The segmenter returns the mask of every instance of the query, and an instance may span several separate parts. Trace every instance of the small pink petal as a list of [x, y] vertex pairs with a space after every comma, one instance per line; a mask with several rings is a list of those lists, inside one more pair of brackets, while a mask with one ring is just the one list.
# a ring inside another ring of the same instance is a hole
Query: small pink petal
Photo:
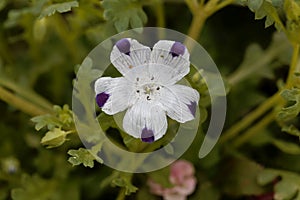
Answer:
[[174, 194], [170, 193], [171, 194], [168, 193], [164, 195], [163, 198], [165, 200], [186, 200], [187, 199], [185, 195]]
[[178, 185], [172, 188], [173, 190], [173, 192], [175, 192], [179, 194], [187, 196], [193, 193], [196, 187], [196, 182], [197, 182], [195, 177], [191, 177], [187, 179], [186, 179], [184, 183], [182, 185]]
[[197, 180], [194, 175], [195, 170], [192, 164], [188, 162], [183, 160], [180, 160], [173, 163], [170, 168], [170, 174], [169, 178], [171, 183], [175, 186], [171, 188], [164, 188], [158, 183], [157, 183], [150, 179], [148, 180], [148, 184], [150, 188], [150, 192], [157, 195], [162, 196], [164, 200], [186, 200], [188, 195], [192, 194], [194, 191], [196, 187]]
[[171, 165], [170, 180], [173, 184], [181, 184], [183, 183], [185, 178], [191, 176], [193, 176], [195, 171], [193, 165], [187, 161], [183, 160], [180, 160], [175, 162]]

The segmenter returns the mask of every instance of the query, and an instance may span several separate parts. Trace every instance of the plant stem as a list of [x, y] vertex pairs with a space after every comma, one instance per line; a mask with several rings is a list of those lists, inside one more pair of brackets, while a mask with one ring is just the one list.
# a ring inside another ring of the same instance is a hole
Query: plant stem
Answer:
[[0, 86], [0, 99], [24, 112], [32, 116], [40, 115], [45, 114], [50, 112], [47, 111], [43, 108], [39, 107], [32, 103], [19, 97], [12, 93]]
[[239, 137], [233, 142], [233, 147], [237, 148], [239, 147], [247, 141], [247, 140], [255, 135], [260, 133], [260, 129], [261, 130], [265, 127], [275, 119], [275, 112], [272, 111], [272, 112], [268, 114], [269, 115], [263, 117], [263, 119], [256, 124]]
[[220, 139], [219, 143], [224, 143], [238, 135], [239, 133], [251, 124], [262, 115], [267, 111], [273, 107], [277, 102], [281, 100], [281, 96], [280, 96], [279, 92], [278, 92], [268, 99], [257, 108], [240, 121], [231, 127], [230, 129], [223, 133], [223, 134]]
[[165, 22], [164, 3], [162, 1], [158, 0], [156, 0], [154, 5], [155, 13], [156, 11], [157, 21], [157, 26], [160, 27], [165, 27]]
[[[256, 110], [249, 114], [242, 120], [238, 123], [231, 127], [229, 130], [225, 132], [223, 137], [221, 137], [220, 142], [223, 143], [234, 137], [241, 131], [247, 127], [254, 121], [257, 119], [264, 113], [272, 107], [277, 103], [279, 103], [282, 99], [279, 92], [276, 93], [276, 94], [271, 97], [258, 107]], [[252, 127], [242, 135], [234, 141], [234, 145], [235, 147], [239, 147], [251, 137], [257, 133], [263, 128], [273, 121], [275, 117], [275, 113], [273, 112], [266, 116], [259, 122]], [[299, 44], [295, 44], [294, 47], [293, 53], [292, 57], [289, 71], [288, 76], [286, 83], [285, 88], [289, 88], [293, 86], [293, 78], [297, 64], [299, 56]]]
[[188, 31], [188, 36], [196, 40], [199, 36], [202, 30], [203, 26], [205, 22], [208, 17], [207, 12], [206, 14], [203, 7], [199, 7], [198, 11], [197, 12], [194, 16], [189, 30]]
[[235, 2], [235, 0], [226, 0], [224, 1], [223, 1], [216, 6], [216, 11], [221, 9]]
[[[199, 5], [197, 1], [195, 0], [185, 0], [186, 3], [189, 9], [193, 15], [197, 13], [198, 7]], [[202, 6], [204, 2], [203, 1], [199, 2], [201, 3]]]
[[[195, 13], [189, 29], [188, 32], [188, 36], [194, 39], [195, 40], [197, 40], [200, 35], [201, 32], [208, 16], [204, 11], [204, 7], [203, 6], [199, 6], [198, 11]], [[192, 41], [187, 39], [184, 43], [191, 52], [193, 48], [193, 43], [190, 42]]]
[[293, 49], [293, 53], [292, 57], [289, 71], [288, 76], [286, 83], [286, 88], [289, 88], [293, 86], [293, 82], [294, 74], [296, 69], [299, 56], [299, 46], [300, 46], [299, 44], [295, 44]]
[[[186, 2], [190, 10], [193, 14], [194, 16], [192, 22], [188, 31], [188, 36], [196, 40], [198, 39], [205, 23], [208, 17], [209, 17], [220, 9], [234, 2], [234, 0], [225, 0], [218, 4], [219, 0], [211, 0], [206, 3], [206, 5], [202, 0], [196, 7], [196, 2], [192, 0], [186, 0]], [[191, 49], [193, 48], [192, 44], [189, 43], [188, 39], [185, 43], [187, 47]]]
[[8, 79], [1, 77], [0, 80], [0, 85], [13, 91], [19, 95], [23, 97], [29, 101], [33, 103], [37, 104], [50, 112], [52, 111], [52, 109], [53, 105], [47, 100], [38, 94], [31, 90], [26, 88], [20, 87], [19, 85]]
[[126, 194], [125, 193], [126, 189], [125, 188], [121, 188], [118, 195], [116, 200], [125, 200]]

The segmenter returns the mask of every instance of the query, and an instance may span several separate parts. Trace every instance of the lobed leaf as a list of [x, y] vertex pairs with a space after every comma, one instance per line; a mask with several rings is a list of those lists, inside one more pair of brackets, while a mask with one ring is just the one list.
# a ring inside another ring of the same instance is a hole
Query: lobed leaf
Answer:
[[286, 153], [294, 155], [300, 155], [300, 145], [295, 143], [289, 142], [282, 140], [277, 139], [273, 139], [272, 142], [277, 148]]
[[294, 125], [290, 125], [288, 126], [284, 126], [282, 127], [282, 131], [286, 132], [292, 135], [297, 136], [300, 138], [300, 132]]
[[135, 193], [138, 189], [138, 188], [134, 186], [131, 182], [131, 181], [127, 175], [121, 174], [119, 174], [121, 175], [117, 177], [112, 180], [112, 182], [111, 182], [113, 186], [116, 186], [120, 187], [125, 188], [125, 193], [126, 195], [130, 195], [131, 193]]
[[84, 148], [80, 148], [77, 150], [70, 150], [69, 149], [68, 154], [72, 156], [67, 160], [73, 165], [73, 166], [82, 164], [86, 167], [94, 168], [94, 162], [95, 160], [100, 163], [104, 163], [103, 162], [99, 157], [96, 158], [90, 151], [90, 150]]
[[77, 1], [69, 1], [71, 2], [58, 3], [50, 5], [43, 9], [40, 14], [38, 18], [41, 19], [47, 16], [50, 16], [56, 13], [56, 12], [63, 13], [70, 11], [74, 7], [78, 7], [79, 5]]
[[297, 117], [300, 111], [300, 89], [296, 88], [291, 88], [293, 89], [286, 89], [281, 92], [281, 96], [285, 99], [288, 105], [280, 110], [277, 116], [277, 118], [281, 121], [288, 121]]
[[[275, 192], [274, 199], [277, 200], [284, 200], [299, 199], [300, 197], [300, 175], [292, 172], [289, 172], [281, 170], [269, 169], [265, 169], [258, 175], [257, 179], [258, 183], [262, 185], [266, 185], [271, 183], [275, 183], [274, 192]], [[278, 178], [280, 178], [279, 182], [278, 179]], [[274, 181], [278, 181], [278, 182], [274, 182]]]
[[147, 21], [147, 16], [143, 10], [141, 5], [138, 1], [134, 0], [103, 0], [102, 3], [103, 8], [105, 9], [104, 14], [104, 18], [109, 21], [112, 21], [117, 31], [120, 32], [124, 31], [129, 28], [129, 26], [132, 28], [139, 28], [143, 26]]
[[240, 3], [243, 5], [247, 5], [251, 11], [255, 13], [255, 19], [262, 19], [265, 17], [266, 17], [265, 26], [266, 28], [274, 24], [275, 22], [275, 27], [280, 30], [282, 25], [279, 15], [278, 10], [281, 10], [283, 6], [283, 0], [240, 0]]
[[55, 105], [53, 108], [54, 112], [54, 114], [47, 114], [34, 117], [30, 120], [35, 123], [36, 123], [35, 128], [38, 131], [45, 127], [47, 127], [48, 130], [52, 130], [55, 128], [60, 128], [64, 127], [65, 128], [69, 128], [73, 126], [74, 125], [73, 116], [73, 112], [70, 110], [68, 105], [64, 105], [62, 109], [60, 106]]

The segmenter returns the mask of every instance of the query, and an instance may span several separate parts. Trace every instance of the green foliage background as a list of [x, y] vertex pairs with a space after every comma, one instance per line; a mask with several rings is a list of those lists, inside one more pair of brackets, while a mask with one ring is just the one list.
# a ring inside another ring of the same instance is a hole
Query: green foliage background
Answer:
[[[101, 151], [101, 144], [90, 150], [84, 148], [77, 134], [74, 124], [71, 106], [73, 82], [77, 70], [84, 58], [96, 45], [110, 36], [128, 29], [146, 26], [154, 26], [170, 28], [184, 33], [198, 41], [210, 54], [221, 71], [228, 90], [228, 111], [224, 131], [216, 147], [206, 158], [199, 160], [197, 156], [198, 149], [204, 136], [203, 132], [207, 124], [206, 117], [209, 112], [210, 104], [205, 83], [199, 74], [191, 72], [188, 77], [193, 87], [201, 93], [200, 109], [202, 125], [198, 132], [197, 139], [182, 158], [191, 161], [196, 168], [197, 188], [189, 198], [210, 200], [227, 199], [253, 199], [300, 200], [300, 148], [299, 141], [300, 83], [299, 79], [300, 71], [299, 53], [300, 35], [300, 0], [165, 0], [79, 0], [75, 1], [57, 0], [0, 0], [0, 135], [0, 199], [26, 200], [97, 199], [160, 199], [150, 194], [145, 181], [150, 177], [168, 187], [168, 168], [147, 174], [129, 174], [115, 171], [101, 164], [102, 160], [92, 154]], [[126, 149], [138, 152], [144, 151], [147, 147], [118, 130], [121, 136], [111, 139]], [[101, 113], [98, 118], [108, 133], [116, 128], [112, 118]], [[167, 137], [153, 147], [158, 148], [171, 138]], [[177, 125], [171, 122], [170, 129], [175, 130]]]

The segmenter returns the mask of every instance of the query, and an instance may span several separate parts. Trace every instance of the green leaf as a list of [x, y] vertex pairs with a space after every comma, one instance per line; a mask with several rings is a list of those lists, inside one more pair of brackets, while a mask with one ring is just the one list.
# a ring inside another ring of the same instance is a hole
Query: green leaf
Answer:
[[[255, 78], [257, 81], [257, 78], [267, 78], [271, 79], [274, 78], [273, 70], [279, 66], [277, 60], [284, 60], [291, 47], [288, 43], [287, 37], [281, 33], [274, 33], [272, 39], [272, 41], [268, 48], [264, 50], [259, 44], [254, 43], [249, 45], [247, 48], [242, 62], [238, 68], [228, 79], [231, 84], [234, 84], [250, 78]], [[290, 57], [287, 61], [290, 62]]]
[[281, 170], [269, 169], [265, 169], [258, 175], [257, 179], [259, 184], [264, 185], [272, 183], [276, 178], [280, 177], [280, 181], [275, 184], [274, 191], [275, 192], [274, 199], [276, 200], [280, 200], [299, 199], [300, 197], [300, 175], [295, 173], [290, 172]]
[[273, 139], [272, 143], [278, 148], [282, 151], [289, 154], [296, 155], [300, 155], [300, 145], [295, 143], [285, 141], [276, 139]]
[[248, 6], [251, 11], [255, 12], [262, 6], [263, 2], [263, 0], [248, 0]]
[[104, 0], [102, 3], [103, 8], [105, 9], [104, 13], [104, 17], [105, 19], [113, 22], [117, 31], [120, 32], [124, 31], [129, 28], [129, 24], [131, 28], [139, 28], [143, 26], [147, 21], [147, 16], [143, 10], [141, 5], [138, 1], [134, 0]]
[[265, 27], [268, 27], [275, 23], [275, 27], [280, 30], [280, 29], [284, 28], [282, 27], [282, 23], [278, 14], [281, 9], [282, 11], [283, 5], [283, 0], [248, 0], [246, 4], [245, 1], [243, 4], [248, 6], [251, 11], [255, 13], [255, 19], [264, 19], [262, 18], [266, 17]]
[[95, 160], [99, 162], [99, 163], [103, 163], [103, 161], [98, 157], [96, 158], [90, 151], [90, 150], [84, 148], [80, 148], [77, 150], [70, 150], [69, 149], [68, 154], [72, 156], [67, 160], [73, 165], [73, 166], [82, 164], [86, 167], [94, 168], [94, 162]]
[[73, 118], [73, 112], [72, 112], [67, 104], [66, 104], [61, 108], [60, 106], [54, 105], [53, 110], [55, 111], [56, 115], [56, 116], [63, 125], [67, 127], [71, 127], [73, 124], [74, 123]]
[[47, 126], [48, 130], [52, 130], [55, 128], [63, 128], [61, 127], [69, 128], [74, 125], [73, 116], [73, 114], [68, 105], [64, 105], [62, 109], [60, 106], [55, 105], [53, 108], [54, 112], [54, 114], [49, 114], [37, 116], [32, 118], [31, 121], [35, 123], [36, 123], [35, 128], [38, 131]]
[[286, 132], [292, 135], [300, 137], [300, 132], [294, 125], [290, 125], [288, 126], [284, 126], [282, 127], [282, 131]]
[[35, 128], [38, 131], [47, 126], [48, 130], [51, 130], [55, 128], [56, 127], [61, 127], [63, 124], [56, 118], [52, 116], [54, 115], [47, 114], [45, 115], [37, 116], [32, 118], [31, 121], [35, 123], [36, 123]]
[[130, 195], [131, 193], [135, 193], [138, 189], [138, 188], [134, 186], [131, 182], [131, 180], [128, 174], [125, 174], [123, 173], [113, 179], [111, 183], [113, 186], [117, 186], [120, 187], [125, 188], [125, 193], [126, 195]]
[[276, 184], [275, 189], [275, 197], [274, 195], [275, 200], [279, 200], [292, 199], [298, 191], [298, 186], [290, 183], [289, 181], [280, 181], [280, 182]]
[[4, 26], [4, 27], [8, 28], [13, 27], [19, 24], [22, 19], [25, 19], [23, 18], [30, 15], [33, 16], [38, 16], [40, 13], [44, 5], [47, 1], [48, 0], [41, 0], [39, 1], [38, 1], [30, 7], [25, 7], [21, 9], [13, 9], [9, 11], [8, 15], [8, 19], [5, 21]]
[[277, 116], [278, 120], [283, 121], [288, 121], [297, 117], [300, 111], [300, 89], [296, 88], [291, 88], [293, 89], [286, 89], [281, 92], [281, 96], [285, 99], [288, 105], [289, 106], [287, 106], [283, 108], [279, 112]]
[[44, 137], [42, 138], [41, 143], [46, 146], [48, 147], [46, 148], [52, 148], [60, 146], [67, 140], [66, 137], [70, 132], [67, 132], [62, 130], [58, 128], [54, 128], [53, 130], [48, 131]]
[[62, 13], [70, 11], [74, 7], [78, 7], [79, 5], [77, 1], [71, 1], [69, 2], [59, 3], [53, 4], [49, 6], [48, 6], [42, 10], [40, 16], [37, 18], [41, 19], [47, 16], [50, 16], [56, 13], [57, 12]]
[[269, 170], [264, 170], [263, 172], [258, 175], [257, 180], [259, 184], [264, 186], [274, 181], [278, 176], [278, 175], [275, 171]]

